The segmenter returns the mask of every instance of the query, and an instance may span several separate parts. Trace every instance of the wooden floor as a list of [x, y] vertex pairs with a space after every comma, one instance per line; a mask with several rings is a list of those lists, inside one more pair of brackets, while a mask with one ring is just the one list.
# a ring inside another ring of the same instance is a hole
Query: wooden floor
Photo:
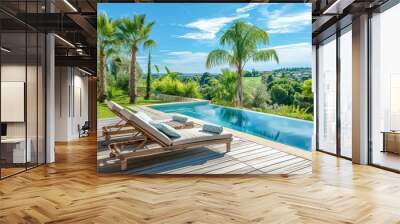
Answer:
[[92, 137], [81, 141], [57, 145], [55, 164], [43, 166], [0, 181], [0, 223], [172, 223], [349, 223], [400, 223], [400, 175], [372, 167], [353, 165], [347, 160], [340, 159], [321, 153], [314, 153], [313, 171], [312, 175], [302, 175], [289, 177], [279, 176], [234, 176], [224, 177], [184, 176], [160, 176], [100, 175], [96, 174], [96, 139]]

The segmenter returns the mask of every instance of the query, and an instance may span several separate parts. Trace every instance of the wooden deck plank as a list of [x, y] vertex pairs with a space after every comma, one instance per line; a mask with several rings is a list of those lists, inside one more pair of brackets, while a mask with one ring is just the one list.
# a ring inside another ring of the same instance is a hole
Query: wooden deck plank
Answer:
[[281, 156], [273, 158], [274, 159], [262, 160], [249, 161], [248, 163], [257, 169], [262, 170], [267, 168], [272, 165], [286, 161], [297, 157], [290, 155], [281, 154]]
[[230, 172], [234, 170], [240, 169], [246, 167], [250, 167], [246, 164], [244, 163], [237, 163], [237, 164], [230, 166], [215, 170], [207, 173], [208, 174], [225, 174]]
[[278, 158], [289, 155], [283, 152], [279, 152], [277, 153], [272, 154], [259, 158], [257, 158], [247, 161], [248, 164], [255, 167], [257, 169], [263, 167], [262, 163], [266, 163], [277, 158]]
[[[271, 167], [271, 171], [268, 171], [268, 173], [272, 174], [285, 173], [289, 173], [293, 168], [298, 171], [297, 167], [302, 166], [304, 166], [304, 164], [308, 165], [310, 164], [305, 163], [305, 161], [300, 158], [296, 158], [285, 162], [284, 162], [274, 167]], [[265, 171], [264, 169], [263, 171]]]
[[205, 163], [201, 165], [197, 165], [184, 168], [180, 169], [177, 169], [174, 173], [176, 172], [178, 174], [191, 174], [200, 169], [205, 169], [205, 168], [214, 166], [217, 164], [218, 164], [229, 161], [234, 161], [234, 159], [232, 157], [226, 156], [225, 157], [212, 160], [210, 160]]
[[255, 153], [253, 153], [254, 151], [251, 153], [245, 154], [239, 157], [233, 156], [235, 158], [241, 161], [246, 161], [255, 159], [260, 158], [265, 158], [265, 157], [273, 155], [279, 153], [279, 151], [277, 151], [269, 150], [267, 151], [263, 149], [260, 151], [255, 151]]
[[[289, 174], [300, 170], [304, 168], [309, 167], [312, 165], [310, 161], [303, 161], [300, 163], [292, 165], [294, 166], [285, 167], [285, 169], [283, 170], [277, 171], [279, 172], [283, 172]], [[274, 172], [276, 172], [275, 170]]]
[[283, 162], [278, 163], [267, 167], [265, 168], [259, 169], [264, 172], [274, 174], [275, 174], [279, 173], [274, 171], [283, 170], [286, 168], [301, 162], [304, 161], [300, 158], [292, 158], [294, 159], [287, 160]]
[[[224, 168], [230, 166], [238, 164], [239, 162], [235, 160], [227, 160], [229, 161], [218, 160], [222, 162], [215, 164], [216, 165], [206, 167], [191, 171], [190, 174], [206, 174], [213, 171]], [[188, 174], [187, 172], [186, 174]]]
[[177, 169], [177, 167], [184, 167], [189, 166], [200, 163], [201, 164], [209, 160], [221, 157], [221, 154], [211, 150], [203, 148], [201, 151], [197, 152], [189, 151], [181, 154], [177, 154], [175, 158], [165, 158], [161, 159], [161, 162], [157, 162], [157, 159], [153, 160], [149, 165], [130, 170], [129, 173], [149, 173], [154, 172], [152, 173], [164, 172], [170, 170]]
[[[233, 170], [232, 171], [225, 173], [228, 174], [244, 174], [252, 172], [255, 172], [259, 170], [257, 170], [253, 167], [249, 166], [247, 166], [239, 169]], [[261, 172], [260, 170], [259, 172]]]

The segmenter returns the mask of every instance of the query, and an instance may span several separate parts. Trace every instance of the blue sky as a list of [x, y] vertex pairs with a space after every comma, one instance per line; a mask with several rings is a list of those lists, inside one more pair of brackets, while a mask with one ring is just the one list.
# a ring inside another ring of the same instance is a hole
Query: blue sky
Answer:
[[[250, 62], [246, 65], [245, 70], [270, 70], [285, 67], [311, 67], [311, 4], [295, 3], [291, 4], [285, 3], [157, 3], [99, 3], [97, 12], [104, 12], [111, 18], [131, 17], [136, 14], [145, 14], [147, 20], [156, 22], [150, 37], [157, 42], [157, 46], [152, 51], [152, 62], [162, 68], [166, 65], [172, 71], [187, 73], [220, 72], [221, 68], [225, 68], [229, 65], [206, 69], [205, 62], [208, 52], [221, 47], [219, 43], [219, 36], [236, 20], [243, 20], [266, 30], [270, 36], [270, 42], [268, 46], [260, 46], [260, 49], [267, 48], [275, 48], [280, 59], [280, 63], [270, 62], [256, 63]], [[147, 52], [140, 48], [137, 59], [144, 70], [147, 65]]]

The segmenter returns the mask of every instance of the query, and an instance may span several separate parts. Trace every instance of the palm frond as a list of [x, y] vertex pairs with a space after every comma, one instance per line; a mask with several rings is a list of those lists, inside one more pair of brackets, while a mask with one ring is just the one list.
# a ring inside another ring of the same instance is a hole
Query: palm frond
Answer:
[[228, 52], [222, 49], [217, 49], [215, 50], [214, 50], [208, 54], [206, 62], [206, 67], [209, 68], [226, 63], [227, 63], [230, 65], [236, 64], [233, 56]]
[[171, 73], [170, 69], [166, 66], [165, 67], [166, 73], [169, 74]]
[[158, 65], [155, 64], [154, 66], [157, 72], [158, 75], [160, 73], [160, 69], [159, 69]]
[[148, 49], [152, 48], [156, 46], [156, 44], [155, 40], [151, 39], [147, 39], [149, 40], [146, 40], [143, 44], [144, 49]]
[[252, 58], [254, 62], [268, 61], [275, 60], [275, 62], [279, 63], [279, 59], [277, 54], [275, 50], [273, 49], [270, 49], [266, 50], [261, 50], [257, 52], [254, 53]]

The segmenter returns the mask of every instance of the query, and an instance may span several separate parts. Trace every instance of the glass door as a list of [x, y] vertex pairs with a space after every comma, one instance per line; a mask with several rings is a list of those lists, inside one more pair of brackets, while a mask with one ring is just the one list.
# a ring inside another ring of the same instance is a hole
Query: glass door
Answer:
[[347, 158], [352, 158], [352, 34], [351, 25], [341, 31], [340, 42], [340, 89], [340, 127], [340, 155]]
[[337, 132], [336, 125], [336, 95], [337, 97], [336, 79], [337, 75], [336, 70], [336, 36], [334, 35], [319, 45], [317, 54], [319, 55], [317, 60], [318, 66], [318, 109], [317, 113], [318, 119], [318, 131], [317, 129], [318, 142], [317, 149], [323, 151], [334, 154], [336, 154], [337, 143], [336, 132]]
[[400, 19], [400, 3], [381, 13], [374, 14], [371, 20], [371, 63], [370, 104], [370, 137], [372, 142], [370, 152], [370, 162], [374, 165], [393, 170], [400, 171], [400, 102], [399, 98], [400, 94], [400, 66], [398, 54], [400, 50], [400, 43], [399, 45], [400, 34], [396, 28]]

